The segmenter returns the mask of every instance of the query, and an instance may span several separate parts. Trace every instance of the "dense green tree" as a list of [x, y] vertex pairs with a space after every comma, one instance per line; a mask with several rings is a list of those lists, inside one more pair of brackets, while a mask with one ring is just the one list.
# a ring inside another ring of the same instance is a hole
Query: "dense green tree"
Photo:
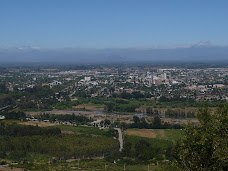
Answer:
[[132, 98], [132, 95], [131, 94], [126, 92], [127, 91], [123, 91], [120, 95], [120, 97], [124, 99], [128, 99]]
[[111, 123], [111, 121], [107, 119], [104, 120], [104, 125], [107, 126], [109, 126]]
[[142, 140], [138, 141], [135, 145], [135, 147], [136, 157], [137, 155], [139, 159], [142, 160], [149, 160], [151, 157], [151, 153], [150, 148], [151, 144], [148, 142], [144, 140]]
[[0, 93], [7, 93], [8, 91], [6, 85], [7, 84], [1, 83], [0, 84]]
[[148, 128], [148, 124], [144, 117], [142, 119], [141, 117], [140, 124], [139, 128], [145, 128], [143, 129]]
[[8, 95], [3, 94], [5, 95], [0, 95], [0, 107], [3, 107], [8, 106], [14, 104], [14, 100], [12, 99], [13, 98]]
[[207, 107], [200, 109], [197, 116], [199, 120], [199, 125], [190, 125], [185, 129], [185, 133], [182, 139], [177, 142], [173, 151], [175, 159], [175, 166], [183, 170], [224, 170], [228, 170], [228, 105], [221, 105], [213, 115]]
[[153, 127], [157, 129], [162, 128], [162, 126], [161, 119], [157, 116], [155, 117], [154, 118], [153, 123]]
[[112, 112], [114, 107], [114, 103], [110, 102], [106, 104], [105, 109], [106, 110], [109, 112]]
[[133, 116], [133, 122], [136, 124], [140, 123], [140, 121], [139, 117], [135, 116]]
[[18, 120], [19, 119], [25, 119], [26, 116], [24, 112], [18, 111], [9, 111], [11, 112], [7, 111], [2, 111], [4, 112], [0, 112], [0, 116], [1, 115], [5, 116], [6, 119], [14, 119]]

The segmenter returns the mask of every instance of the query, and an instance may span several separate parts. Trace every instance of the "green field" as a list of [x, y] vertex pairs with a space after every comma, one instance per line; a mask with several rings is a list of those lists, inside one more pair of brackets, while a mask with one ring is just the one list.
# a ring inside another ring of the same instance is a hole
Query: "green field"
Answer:
[[180, 138], [181, 138], [183, 130], [179, 130], [163, 129], [127, 129], [129, 130], [125, 131], [125, 137], [127, 140], [128, 141], [132, 143], [132, 146], [134, 146], [137, 141], [142, 140], [148, 141], [154, 147], [165, 149], [169, 147], [170, 146], [172, 146], [175, 141], [176, 140]]
[[152, 146], [153, 147], [164, 149], [168, 148], [168, 147], [173, 145], [173, 142], [171, 141], [158, 139], [148, 138], [133, 136], [126, 136], [128, 142], [132, 143], [132, 147], [134, 147], [136, 143], [137, 142], [141, 140], [144, 140], [150, 143]]
[[[108, 129], [101, 130], [97, 127], [80, 126], [76, 126], [64, 125], [55, 125], [54, 127], [60, 128], [63, 131], [71, 131], [77, 134], [81, 134], [96, 135], [107, 136], [108, 132]], [[3, 122], [6, 124], [20, 123], [24, 123], [23, 122], [16, 120], [3, 120], [5, 121], [0, 121], [0, 123]]]
[[106, 136], [108, 131], [108, 129], [104, 130], [101, 130], [97, 127], [80, 126], [75, 126], [65, 125], [58, 125], [54, 126], [57, 127], [61, 129], [63, 131], [71, 131], [78, 134], [82, 134], [97, 135], [102, 135]]

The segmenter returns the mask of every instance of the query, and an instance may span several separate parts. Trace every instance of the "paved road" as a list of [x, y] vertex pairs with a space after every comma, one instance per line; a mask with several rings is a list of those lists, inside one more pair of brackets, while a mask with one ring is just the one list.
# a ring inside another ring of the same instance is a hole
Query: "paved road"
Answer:
[[122, 151], [123, 147], [123, 137], [122, 132], [120, 128], [115, 128], [113, 129], [118, 130], [119, 136], [120, 147], [119, 151]]

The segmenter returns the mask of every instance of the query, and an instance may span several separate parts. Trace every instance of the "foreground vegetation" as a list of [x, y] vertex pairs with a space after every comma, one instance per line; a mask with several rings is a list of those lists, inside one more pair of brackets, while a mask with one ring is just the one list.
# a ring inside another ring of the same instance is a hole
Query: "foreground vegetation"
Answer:
[[178, 141], [175, 146], [173, 151], [173, 155], [175, 159], [174, 162], [174, 166], [182, 170], [228, 170], [228, 110], [228, 105], [221, 105], [214, 114], [211, 114], [208, 107], [199, 110], [198, 114], [198, 118], [200, 122], [199, 125], [189, 125], [185, 130], [184, 136]]
[[[25, 162], [16, 166], [17, 167], [25, 169], [33, 170], [46, 171], [52, 170], [63, 171], [79, 170], [90, 171], [94, 170], [107, 171], [117, 171], [115, 170], [121, 171], [125, 170], [132, 171], [148, 171], [148, 166], [150, 170], [155, 170], [160, 171], [165, 170], [166, 166], [158, 165], [149, 165], [142, 164], [128, 165], [123, 163], [117, 164], [110, 162], [107, 161], [103, 159], [80, 159], [82, 160], [71, 161], [73, 162], [68, 162], [64, 161], [58, 162], [53, 161], [49, 163], [42, 160], [38, 162], [35, 162], [31, 163]], [[15, 167], [15, 165], [10, 165], [10, 167]]]
[[[147, 164], [151, 163], [155, 164], [160, 161], [169, 159], [168, 160], [172, 159], [172, 153], [171, 155], [173, 145], [174, 145], [175, 140], [179, 139], [181, 136], [181, 130], [173, 130], [153, 129], [129, 129], [125, 131], [125, 145], [122, 156], [127, 160], [125, 161], [132, 164], [135, 163], [147, 163]], [[133, 158], [134, 160], [131, 159]]]
[[59, 128], [50, 127], [44, 128], [32, 126], [24, 126], [15, 124], [13, 125], [5, 125], [2, 121], [1, 125], [0, 146], [0, 158], [6, 158], [20, 161], [28, 158], [35, 154], [48, 155], [53, 157], [57, 157], [57, 159], [82, 158], [87, 158], [106, 155], [106, 154], [119, 149], [119, 145], [118, 141], [110, 137], [104, 136], [94, 136], [86, 134], [78, 135], [74, 134], [70, 135], [66, 134], [62, 134]]
[[[18, 125], [12, 122], [0, 122], [0, 154], [1, 162], [6, 163], [10, 162], [7, 160], [21, 162], [16, 165], [8, 165], [11, 167], [18, 167], [33, 170], [89, 170], [120, 170], [124, 170], [124, 164], [127, 170], [148, 170], [148, 165], [150, 169], [165, 170], [188, 170], [192, 171], [199, 170], [227, 170], [228, 160], [228, 124], [228, 105], [221, 105], [214, 114], [207, 107], [200, 109], [197, 116], [200, 123], [190, 123], [184, 130], [178, 129], [160, 129], [164, 126], [158, 118], [154, 118], [152, 125], [157, 126], [157, 129], [142, 129], [140, 125], [145, 124], [144, 120], [135, 117], [133, 125], [138, 126], [135, 128], [125, 127], [124, 144], [124, 149], [119, 153], [119, 142], [112, 137], [116, 137], [116, 131], [112, 129], [101, 130], [95, 127], [77, 126], [61, 125], [57, 125], [50, 127], [43, 127]], [[69, 134], [62, 134], [63, 131], [68, 131]], [[75, 159], [71, 162], [67, 162], [67, 159]]]

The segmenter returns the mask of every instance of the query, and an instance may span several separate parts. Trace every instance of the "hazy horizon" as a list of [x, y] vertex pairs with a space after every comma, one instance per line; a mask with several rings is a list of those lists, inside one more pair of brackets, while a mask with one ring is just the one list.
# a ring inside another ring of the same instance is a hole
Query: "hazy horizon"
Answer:
[[130, 63], [138, 62], [142, 63], [151, 62], [217, 62], [228, 61], [228, 46], [220, 46], [196, 44], [188, 47], [168, 48], [107, 48], [103, 49], [89, 48], [62, 48], [54, 49], [31, 47], [20, 47], [4, 48], [0, 48], [1, 63], [8, 63], [17, 62], [28, 63], [39, 62], [72, 63], [78, 63], [83, 64], [92, 63], [120, 63], [124, 62], [127, 63], [132, 62]]

